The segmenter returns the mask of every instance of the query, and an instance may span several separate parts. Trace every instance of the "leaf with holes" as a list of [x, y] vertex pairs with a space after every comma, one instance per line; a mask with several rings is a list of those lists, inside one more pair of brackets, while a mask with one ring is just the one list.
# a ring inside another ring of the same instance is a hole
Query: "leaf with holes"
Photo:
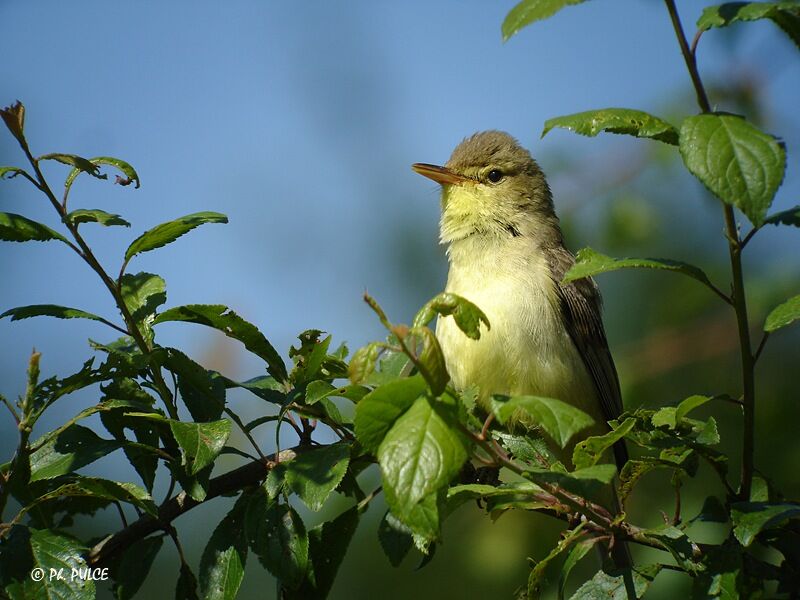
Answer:
[[[113, 166], [123, 173], [124, 178], [118, 177], [116, 182], [126, 186], [135, 183], [135, 188], [140, 188], [140, 179], [134, 168], [130, 164], [123, 160], [111, 157], [95, 157], [87, 160], [88, 162], [96, 166], [103, 165]], [[65, 182], [65, 190], [69, 191], [75, 179], [84, 169], [74, 168], [68, 175]], [[105, 174], [102, 178], [106, 178]]]

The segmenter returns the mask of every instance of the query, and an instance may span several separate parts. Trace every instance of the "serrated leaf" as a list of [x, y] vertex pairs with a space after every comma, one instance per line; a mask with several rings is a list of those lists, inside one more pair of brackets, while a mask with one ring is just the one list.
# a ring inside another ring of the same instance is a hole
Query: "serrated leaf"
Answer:
[[701, 181], [707, 188], [724, 202], [740, 209], [755, 226], [762, 226], [767, 211], [778, 188], [783, 180], [785, 167], [785, 149], [774, 137], [763, 132], [740, 117], [727, 114], [702, 114], [685, 119], [680, 128], [680, 152], [687, 169]]
[[301, 452], [291, 461], [286, 464], [285, 479], [290, 489], [313, 511], [319, 511], [332, 491], [339, 485], [347, 470], [350, 458], [350, 448], [348, 443], [337, 443]]
[[519, 415], [525, 420], [537, 425], [562, 448], [566, 447], [570, 439], [579, 432], [591, 426], [594, 422], [592, 418], [584, 412], [560, 400], [535, 396], [515, 396], [504, 401], [498, 397], [494, 397], [491, 404], [492, 410], [499, 422], [504, 424]]
[[800, 318], [800, 295], [797, 295], [778, 306], [770, 312], [765, 321], [764, 328], [765, 332], [771, 332], [786, 326], [792, 323]]
[[154, 324], [172, 321], [188, 322], [203, 325], [214, 328], [228, 336], [243, 343], [248, 351], [263, 359], [268, 365], [267, 371], [281, 383], [287, 380], [286, 366], [278, 353], [256, 326], [250, 323], [238, 315], [226, 306], [220, 305], [192, 304], [172, 308], [163, 312], [156, 317]]
[[[94, 165], [107, 165], [112, 166], [118, 169], [124, 174], [125, 178], [118, 178], [117, 183], [126, 186], [131, 183], [135, 183], [135, 188], [140, 188], [140, 179], [134, 168], [130, 164], [123, 160], [111, 157], [95, 157], [87, 160]], [[75, 167], [68, 175], [65, 181], [65, 190], [69, 191], [75, 179], [83, 170]], [[105, 175], [100, 178], [106, 179]]]
[[368, 387], [357, 385], [352, 385], [337, 387], [326, 381], [320, 380], [316, 380], [309, 383], [306, 388], [305, 403], [311, 405], [330, 397], [339, 397], [347, 399], [357, 403], [365, 397], [370, 391]]
[[176, 375], [181, 398], [196, 422], [208, 422], [218, 420], [222, 415], [225, 404], [225, 383], [222, 377], [215, 373], [207, 370], [180, 351], [173, 348], [167, 348], [167, 355], [164, 363], [167, 369]]
[[24, 508], [26, 513], [34, 505], [65, 497], [85, 497], [130, 503], [153, 516], [157, 515], [157, 508], [151, 496], [142, 488], [132, 483], [112, 481], [100, 478], [79, 476], [74, 476], [70, 482], [59, 486], [59, 487], [36, 498], [33, 504]]
[[444, 488], [457, 474], [467, 457], [466, 449], [460, 436], [449, 423], [444, 420], [426, 397], [420, 397], [394, 424], [379, 446], [377, 457], [381, 467], [384, 490], [388, 504], [393, 513], [402, 519], [424, 498]]
[[533, 467], [528, 468], [524, 474], [527, 479], [538, 485], [553, 484], [583, 496], [591, 495], [604, 486], [611, 483], [617, 471], [615, 465], [609, 464], [599, 464], [569, 472], [564, 472]]
[[31, 482], [52, 478], [69, 473], [89, 464], [121, 447], [122, 443], [115, 440], [105, 440], [96, 435], [92, 430], [80, 425], [72, 425], [53, 438], [49, 440], [30, 455], [31, 473]]
[[[87, 549], [74, 538], [54, 531], [15, 526], [9, 540], [0, 544], [0, 558], [3, 564], [2, 571], [6, 571], [5, 592], [12, 600], [46, 599], [92, 600], [96, 597], [94, 580], [78, 577], [72, 578], [71, 573], [88, 568], [84, 557]], [[30, 576], [34, 569], [39, 569], [45, 575], [39, 582]], [[50, 576], [62, 572], [62, 577]]]
[[248, 544], [252, 551], [258, 556], [261, 563], [290, 590], [299, 588], [306, 576], [309, 565], [309, 539], [302, 520], [295, 510], [289, 506], [270, 501], [263, 489], [259, 489], [253, 496], [248, 504], [245, 521]]
[[589, 277], [602, 273], [628, 268], [644, 268], [666, 270], [681, 273], [710, 286], [710, 281], [704, 272], [700, 269], [687, 263], [668, 259], [648, 258], [615, 258], [604, 255], [590, 248], [583, 248], [576, 254], [576, 263], [568, 270], [561, 283], [568, 283], [582, 278]]
[[247, 546], [245, 534], [245, 509], [248, 498], [240, 498], [231, 511], [226, 515], [213, 532], [203, 552], [200, 563], [199, 582], [200, 593], [204, 600], [235, 600], [244, 575], [244, 568], [247, 556]]
[[696, 25], [701, 32], [714, 27], [724, 27], [739, 22], [760, 20], [766, 18], [770, 19], [786, 33], [799, 48], [800, 46], [800, 7], [796, 1], [786, 1], [782, 2], [732, 2], [705, 8]]
[[40, 316], [48, 316], [65, 319], [76, 318], [82, 318], [108, 323], [105, 319], [91, 313], [78, 309], [49, 304], [42, 304], [38, 305], [31, 305], [10, 309], [0, 314], [0, 318], [11, 317], [11, 321], [15, 321]]
[[36, 161], [51, 160], [72, 166], [81, 172], [85, 172], [99, 179], [107, 179], [107, 176], [100, 174], [98, 166], [86, 159], [77, 155], [62, 153], [50, 153], [38, 157]]
[[129, 227], [131, 226], [129, 222], [121, 218], [121, 216], [116, 214], [112, 214], [99, 209], [78, 209], [69, 213], [65, 218], [66, 221], [73, 224], [78, 224], [94, 222], [104, 226], [122, 226]]
[[549, 18], [562, 9], [567, 6], [579, 4], [586, 0], [524, 0], [513, 7], [506, 17], [501, 28], [504, 42], [506, 41], [520, 30], [534, 22]]
[[800, 205], [788, 209], [774, 214], [765, 219], [764, 224], [768, 224], [777, 225], [781, 224], [789, 226], [800, 227]]
[[216, 421], [201, 423], [184, 422], [169, 420], [170, 429], [184, 453], [184, 460], [188, 475], [195, 475], [204, 468], [212, 464], [226, 443], [231, 431], [231, 423], [227, 420], [223, 419]]
[[227, 217], [220, 213], [206, 211], [191, 214], [156, 226], [147, 231], [132, 242], [125, 253], [125, 260], [128, 261], [138, 254], [150, 251], [164, 246], [176, 240], [193, 229], [203, 224], [210, 223], [228, 223]]
[[163, 536], [153, 536], [135, 542], [126, 550], [121, 559], [112, 572], [112, 576], [115, 581], [112, 589], [116, 600], [131, 600], [138, 591], [148, 574], [155, 558], [163, 543]]
[[419, 374], [409, 378], [394, 380], [379, 387], [365, 396], [356, 406], [354, 423], [356, 437], [366, 450], [372, 453], [377, 453], [379, 447], [384, 438], [395, 422], [420, 396], [424, 394], [427, 386], [423, 378]]
[[66, 243], [66, 238], [57, 232], [42, 224], [17, 214], [13, 213], [0, 212], [0, 240], [15, 242], [60, 240]]
[[641, 138], [649, 138], [673, 145], [678, 145], [678, 131], [669, 123], [648, 113], [638, 110], [619, 108], [607, 108], [594, 110], [548, 119], [541, 135], [543, 137], [554, 128], [563, 128], [585, 136], [593, 137], [604, 131], [609, 133], [630, 135]]
[[733, 532], [737, 540], [745, 547], [749, 547], [761, 531], [779, 524], [790, 518], [800, 517], [800, 504], [794, 503], [783, 503], [775, 504], [763, 502], [739, 502], [731, 505], [731, 519], [734, 527]]
[[160, 276], [149, 273], [141, 272], [134, 275], [126, 274], [120, 279], [120, 291], [131, 316], [138, 322], [144, 321], [153, 315], [158, 307], [166, 302], [166, 283]]
[[265, 401], [283, 406], [287, 401], [286, 393], [283, 384], [273, 377], [269, 376], [259, 376], [243, 382], [237, 382], [227, 378], [223, 378], [226, 388], [240, 387], [252, 393]]
[[479, 340], [481, 335], [480, 328], [482, 322], [488, 331], [490, 324], [484, 312], [470, 301], [458, 295], [444, 292], [438, 295], [424, 305], [414, 318], [413, 327], [426, 327], [437, 314], [441, 316], [452, 316], [456, 324], [463, 333], [472, 339]]
[[661, 565], [649, 565], [626, 570], [625, 574], [611, 575], [599, 570], [590, 580], [585, 583], [571, 596], [570, 600], [629, 600], [625, 579], [627, 578], [632, 581], [634, 594], [637, 599], [643, 597], [661, 569]]
[[[670, 525], [666, 525], [659, 528], [644, 530], [644, 532], [648, 537], [657, 541], [667, 549], [673, 557], [678, 565], [690, 573], [695, 573], [703, 568], [698, 563], [700, 550], [685, 533], [676, 527]], [[697, 549], [698, 559], [695, 559], [695, 551]]]
[[574, 447], [572, 460], [575, 467], [579, 469], [595, 465], [602, 456], [604, 452], [610, 448], [617, 442], [622, 439], [629, 433], [636, 423], [636, 419], [628, 418], [620, 425], [610, 432], [600, 436], [591, 436], [580, 442]]

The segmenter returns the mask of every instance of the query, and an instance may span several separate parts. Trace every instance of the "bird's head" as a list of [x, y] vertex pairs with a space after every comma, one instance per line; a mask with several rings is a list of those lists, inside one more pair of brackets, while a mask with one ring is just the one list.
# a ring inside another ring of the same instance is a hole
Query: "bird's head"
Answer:
[[511, 136], [501, 131], [486, 131], [469, 136], [457, 146], [445, 166], [417, 163], [412, 166], [414, 171], [442, 184], [442, 211], [440, 231], [441, 242], [449, 244], [475, 234], [501, 237], [531, 234], [543, 217], [554, 220], [551, 194], [543, 173], [528, 151]]

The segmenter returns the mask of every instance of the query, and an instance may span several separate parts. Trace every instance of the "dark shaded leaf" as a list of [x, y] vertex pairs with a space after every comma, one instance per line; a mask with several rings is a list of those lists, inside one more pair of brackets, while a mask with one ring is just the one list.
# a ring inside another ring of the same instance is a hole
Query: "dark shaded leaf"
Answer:
[[107, 176], [100, 174], [98, 166], [84, 158], [73, 154], [57, 153], [50, 153], [38, 157], [36, 161], [51, 160], [72, 166], [81, 172], [85, 172], [99, 179], [107, 179]]
[[417, 362], [421, 373], [430, 387], [433, 394], [437, 396], [444, 392], [449, 378], [440, 344], [432, 331], [426, 327], [415, 327], [410, 329], [406, 337], [407, 344], [411, 341], [416, 346], [422, 346], [417, 355]]
[[32, 454], [30, 458], [31, 468], [31, 482], [52, 478], [69, 473], [89, 464], [121, 447], [122, 443], [115, 440], [106, 440], [99, 437], [90, 429], [76, 424], [69, 427], [53, 438], [49, 440]]
[[279, 381], [283, 382], [287, 380], [286, 366], [278, 353], [261, 332], [252, 324], [242, 318], [226, 306], [218, 305], [193, 304], [176, 307], [167, 310], [156, 317], [153, 324], [171, 321], [179, 321], [200, 324], [219, 330], [227, 336], [242, 342], [249, 351], [264, 360], [268, 366], [268, 372]]
[[27, 173], [23, 169], [16, 167], [0, 167], [0, 180], [5, 179], [11, 179], [19, 175]]
[[765, 219], [764, 224], [768, 224], [777, 225], [781, 224], [789, 226], [800, 227], [800, 204], [790, 209], [773, 214]]
[[166, 283], [159, 275], [141, 272], [134, 275], [126, 274], [120, 279], [120, 292], [131, 315], [138, 323], [147, 320], [154, 315], [157, 308], [166, 302]]
[[697, 23], [698, 30], [704, 31], [714, 27], [724, 27], [738, 22], [753, 21], [766, 18], [770, 19], [788, 35], [800, 49], [800, 7], [796, 1], [785, 1], [783, 2], [732, 2], [705, 8]]
[[200, 563], [199, 581], [201, 594], [204, 600], [235, 600], [244, 575], [244, 570], [247, 554], [247, 546], [245, 534], [245, 512], [248, 499], [244, 494], [214, 530], [203, 552]]
[[[88, 162], [96, 166], [103, 165], [113, 166], [122, 172], [125, 177], [117, 179], [117, 183], [126, 186], [135, 181], [135, 188], [140, 188], [140, 179], [134, 168], [128, 163], [120, 159], [109, 157], [95, 157], [87, 160]], [[71, 187], [75, 179], [84, 169], [74, 168], [68, 175], [65, 182], [65, 189], [68, 191]], [[108, 177], [104, 175], [100, 178], [106, 179]]]
[[648, 113], [638, 110], [618, 108], [607, 108], [594, 110], [553, 118], [546, 121], [542, 134], [542, 138], [554, 128], [563, 128], [585, 136], [593, 137], [604, 131], [610, 133], [631, 135], [636, 137], [653, 139], [673, 145], [678, 145], [678, 131], [669, 123]]
[[[143, 489], [133, 483], [119, 482], [94, 477], [74, 476], [70, 482], [40, 496], [34, 501], [34, 505], [65, 497], [85, 497], [129, 503], [154, 516], [157, 514], [157, 509], [151, 496]], [[29, 505], [23, 509], [27, 511], [31, 509], [33, 505]]]
[[10, 309], [1, 314], [0, 318], [11, 316], [11, 321], [15, 321], [38, 316], [50, 316], [63, 319], [78, 318], [83, 318], [108, 323], [105, 319], [91, 313], [78, 309], [49, 304], [43, 304], [39, 305], [32, 305]]
[[42, 224], [17, 214], [12, 213], [0, 212], [0, 240], [15, 242], [60, 240], [67, 243], [66, 238], [57, 232]]
[[178, 386], [183, 402], [196, 422], [208, 422], [218, 420], [222, 415], [225, 404], [225, 381], [217, 373], [207, 370], [184, 354], [173, 348], [168, 348], [165, 362], [165, 366], [177, 376]]
[[571, 571], [586, 555], [590, 551], [594, 545], [600, 541], [598, 537], [593, 537], [579, 542], [572, 547], [563, 564], [561, 570], [558, 587], [558, 599], [563, 600], [565, 596], [566, 585]]
[[576, 445], [574, 449], [572, 458], [574, 466], [579, 469], [595, 465], [602, 456], [604, 452], [610, 448], [618, 441], [624, 438], [631, 430], [636, 423], [636, 419], [626, 419], [623, 423], [608, 433], [600, 436], [592, 436], [583, 440]]
[[154, 536], [137, 541], [127, 549], [119, 562], [113, 570], [113, 577], [115, 581], [112, 588], [115, 597], [119, 600], [129, 600], [133, 598], [146, 578], [155, 559], [163, 543], [163, 536]]
[[750, 546], [761, 531], [779, 524], [790, 518], [800, 516], [800, 504], [794, 503], [782, 503], [774, 504], [763, 502], [739, 502], [731, 505], [731, 517], [734, 527], [733, 531], [736, 538], [745, 547]]
[[130, 223], [126, 220], [122, 219], [120, 215], [109, 213], [99, 209], [78, 209], [69, 213], [66, 217], [66, 221], [73, 224], [78, 224], [94, 222], [104, 226], [121, 226], [130, 227]]
[[527, 586], [527, 598], [539, 598], [545, 581], [545, 572], [550, 563], [574, 544], [583, 534], [581, 523], [575, 529], [566, 531], [556, 545], [547, 556], [533, 566], [529, 575]]
[[401, 523], [388, 510], [381, 521], [378, 530], [378, 536], [381, 546], [391, 565], [397, 568], [413, 546], [413, 541], [411, 533], [409, 529]]

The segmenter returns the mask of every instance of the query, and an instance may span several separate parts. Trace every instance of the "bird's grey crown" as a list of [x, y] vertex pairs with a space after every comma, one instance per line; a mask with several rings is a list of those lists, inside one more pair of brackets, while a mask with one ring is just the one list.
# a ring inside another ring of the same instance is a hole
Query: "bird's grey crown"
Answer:
[[456, 172], [462, 172], [471, 168], [480, 168], [490, 166], [516, 172], [532, 168], [538, 171], [538, 167], [528, 151], [518, 143], [516, 139], [507, 133], [495, 130], [491, 130], [477, 133], [464, 139], [454, 150], [446, 166]]

